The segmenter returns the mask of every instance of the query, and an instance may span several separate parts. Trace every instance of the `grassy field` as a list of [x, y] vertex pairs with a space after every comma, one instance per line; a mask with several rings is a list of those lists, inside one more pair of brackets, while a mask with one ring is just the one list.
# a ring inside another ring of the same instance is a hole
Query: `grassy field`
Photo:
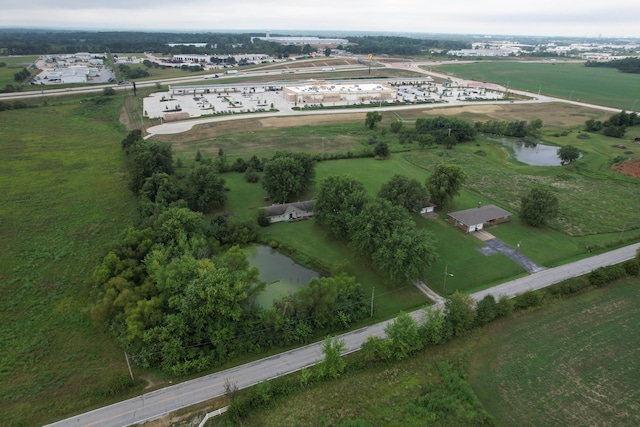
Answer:
[[[0, 56], [0, 63], [4, 63], [7, 65], [0, 68], [0, 89], [4, 89], [5, 85], [18, 85], [23, 83], [21, 82], [17, 82], [13, 79], [15, 74], [25, 68], [27, 68], [37, 60], [38, 56]], [[35, 74], [35, 70], [30, 70], [33, 76]]]
[[556, 62], [538, 63], [522, 61], [504, 61], [492, 62], [488, 61], [469, 64], [443, 65], [433, 69], [438, 71], [448, 73], [461, 78], [495, 83], [511, 88], [567, 99], [612, 107], [621, 109], [630, 110], [635, 106], [635, 111], [640, 110], [640, 103], [636, 102], [640, 99], [640, 75], [620, 72], [616, 69], [606, 68], [585, 67], [583, 63], [570, 63]]
[[498, 322], [487, 330], [471, 357], [469, 380], [487, 410], [504, 426], [549, 426], [640, 425], [640, 390], [637, 380], [640, 376], [640, 360], [638, 356], [638, 335], [634, 332], [640, 319], [640, 281], [636, 278], [603, 289], [599, 289], [521, 316], [513, 320]]
[[5, 297], [0, 300], [0, 335], [3, 343], [0, 361], [0, 425], [37, 425], [54, 417], [104, 402], [104, 394], [114, 379], [128, 374], [123, 354], [107, 332], [98, 331], [88, 318], [88, 284], [93, 269], [105, 253], [105, 249], [135, 217], [134, 199], [128, 190], [120, 143], [125, 131], [117, 122], [120, 99], [114, 97], [106, 104], [99, 105], [88, 98], [50, 100], [48, 106], [1, 112], [0, 122], [2, 160], [0, 168], [0, 291]]
[[[432, 425], [437, 426], [474, 425], [459, 418], [476, 395], [482, 403], [471, 407], [476, 414], [485, 411], [490, 415], [485, 422], [475, 425], [542, 426], [638, 425], [640, 421], [640, 390], [637, 385], [640, 369], [637, 356], [637, 335], [630, 332], [640, 319], [640, 280], [635, 278], [563, 300], [556, 300], [537, 310], [516, 314], [444, 345], [429, 347], [404, 361], [378, 365], [364, 371], [348, 372], [338, 379], [313, 385], [307, 390], [279, 399], [267, 408], [252, 411], [243, 422], [244, 426], [270, 426], [293, 425], [300, 426], [339, 425], [350, 420], [359, 420], [360, 424], [343, 425], [404, 426]], [[443, 386], [443, 365], [461, 372], [460, 388], [445, 392], [449, 397], [448, 404], [458, 408], [447, 417], [427, 419], [424, 413], [416, 417], [414, 404], [419, 395], [436, 399]], [[460, 397], [463, 384], [470, 384], [475, 392], [464, 404]], [[223, 416], [208, 421], [209, 426], [227, 426], [227, 419]]]

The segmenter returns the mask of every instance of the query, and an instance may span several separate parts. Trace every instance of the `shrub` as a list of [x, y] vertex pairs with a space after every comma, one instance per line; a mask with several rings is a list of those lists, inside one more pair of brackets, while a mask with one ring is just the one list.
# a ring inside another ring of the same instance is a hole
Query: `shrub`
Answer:
[[636, 259], [632, 259], [622, 264], [625, 270], [627, 275], [632, 276], [639, 276], [640, 274], [640, 260]]
[[527, 291], [523, 293], [518, 295], [514, 299], [515, 307], [519, 309], [523, 309], [540, 305], [543, 299], [543, 293], [539, 291]]
[[507, 296], [503, 295], [499, 299], [496, 306], [497, 310], [497, 314], [499, 317], [503, 317], [507, 316], [513, 312], [515, 308], [515, 302]]

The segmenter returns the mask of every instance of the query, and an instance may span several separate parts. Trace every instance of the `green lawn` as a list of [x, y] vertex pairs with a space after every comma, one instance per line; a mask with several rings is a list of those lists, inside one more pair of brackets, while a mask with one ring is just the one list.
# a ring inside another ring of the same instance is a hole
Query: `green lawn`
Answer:
[[449, 73], [455, 76], [480, 81], [486, 81], [499, 84], [514, 89], [519, 89], [551, 96], [629, 110], [635, 105], [635, 110], [640, 109], [640, 104], [636, 103], [640, 98], [640, 75], [620, 72], [616, 69], [606, 68], [585, 67], [583, 63], [564, 63], [560, 61], [553, 63], [538, 63], [522, 61], [484, 61], [471, 64], [444, 65], [436, 67], [438, 71]]
[[49, 106], [1, 112], [0, 123], [2, 159], [0, 167], [0, 290], [5, 297], [0, 302], [0, 335], [4, 344], [0, 358], [0, 425], [38, 425], [57, 416], [82, 409], [104, 400], [102, 395], [114, 378], [128, 374], [122, 351], [107, 332], [96, 328], [88, 317], [88, 284], [94, 268], [105, 253], [105, 249], [136, 216], [134, 198], [128, 190], [120, 142], [125, 132], [116, 120], [121, 103], [115, 98], [100, 106], [88, 98], [50, 100]]
[[16, 86], [22, 84], [22, 81], [18, 82], [15, 81], [14, 76], [17, 72], [19, 72], [24, 68], [28, 68], [32, 75], [35, 75], [35, 70], [29, 69], [29, 66], [37, 60], [38, 56], [13, 56], [9, 57], [5, 56], [0, 56], [0, 63], [6, 64], [6, 66], [0, 67], [0, 89], [4, 89], [5, 85], [12, 85]]
[[501, 321], [489, 327], [471, 357], [470, 381], [487, 410], [504, 426], [547, 426], [640, 425], [640, 389], [638, 385], [640, 366], [638, 336], [635, 331], [640, 318], [640, 280], [635, 278], [559, 302], [555, 302], [548, 307], [518, 316], [514, 319]]

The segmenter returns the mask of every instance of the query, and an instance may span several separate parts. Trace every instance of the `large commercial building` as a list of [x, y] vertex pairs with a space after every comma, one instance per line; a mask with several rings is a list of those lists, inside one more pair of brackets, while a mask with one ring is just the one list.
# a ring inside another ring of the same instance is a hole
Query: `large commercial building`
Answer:
[[265, 41], [277, 43], [284, 45], [301, 45], [322, 46], [335, 46], [348, 44], [348, 40], [337, 38], [323, 38], [307, 36], [303, 37], [281, 36], [272, 36], [268, 33], [266, 33], [266, 37], [254, 37]]
[[338, 102], [348, 102], [391, 101], [396, 99], [397, 95], [397, 89], [383, 83], [345, 83], [323, 82], [314, 82], [316, 83], [305, 85], [289, 85], [284, 88], [284, 97], [288, 102], [295, 103], [299, 105], [312, 104], [328, 104]]

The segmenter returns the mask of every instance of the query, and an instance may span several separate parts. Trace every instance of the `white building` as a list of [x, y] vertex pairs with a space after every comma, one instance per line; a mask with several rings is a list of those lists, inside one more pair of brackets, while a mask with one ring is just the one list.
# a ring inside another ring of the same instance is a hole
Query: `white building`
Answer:
[[337, 102], [357, 102], [380, 101], [395, 100], [397, 96], [397, 89], [383, 83], [346, 83], [344, 84], [318, 81], [312, 84], [304, 85], [295, 85], [285, 86], [284, 91], [285, 100], [301, 105], [308, 104], [327, 104]]

